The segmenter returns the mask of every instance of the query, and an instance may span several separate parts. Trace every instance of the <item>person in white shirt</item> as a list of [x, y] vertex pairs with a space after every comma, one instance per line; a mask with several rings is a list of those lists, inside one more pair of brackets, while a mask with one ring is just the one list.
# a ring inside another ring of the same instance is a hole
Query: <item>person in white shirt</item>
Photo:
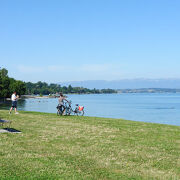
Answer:
[[19, 114], [17, 111], [17, 101], [19, 97], [18, 94], [16, 97], [16, 92], [14, 92], [11, 97], [12, 103], [12, 105], [10, 109], [9, 114], [11, 114], [11, 112], [13, 109], [14, 107], [15, 111], [15, 114]]

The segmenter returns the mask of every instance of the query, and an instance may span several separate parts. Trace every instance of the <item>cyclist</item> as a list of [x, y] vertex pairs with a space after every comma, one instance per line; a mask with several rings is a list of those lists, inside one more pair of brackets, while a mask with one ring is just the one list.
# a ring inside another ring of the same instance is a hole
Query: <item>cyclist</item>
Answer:
[[60, 110], [62, 113], [63, 115], [65, 111], [64, 101], [70, 102], [66, 99], [66, 97], [61, 93], [60, 92], [59, 102]]

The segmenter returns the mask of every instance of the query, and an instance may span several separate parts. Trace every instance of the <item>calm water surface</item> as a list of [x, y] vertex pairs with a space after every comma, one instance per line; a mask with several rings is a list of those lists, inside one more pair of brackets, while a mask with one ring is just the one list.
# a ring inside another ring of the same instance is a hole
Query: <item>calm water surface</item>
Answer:
[[[95, 94], [87, 95], [68, 95], [68, 99], [72, 100], [73, 108], [76, 103], [85, 106], [85, 116], [93, 116], [115, 118], [122, 118], [130, 120], [149, 122], [167, 124], [176, 125], [180, 126], [180, 94], [174, 94], [169, 93], [159, 94], [158, 93], [152, 94], [139, 94], [103, 94], [97, 95], [99, 94], [93, 95]], [[56, 107], [58, 103], [58, 99], [32, 99], [20, 100], [18, 103], [18, 110], [46, 112], [56, 113]], [[6, 104], [0, 105], [0, 108], [6, 109], [10, 107], [10, 102]]]

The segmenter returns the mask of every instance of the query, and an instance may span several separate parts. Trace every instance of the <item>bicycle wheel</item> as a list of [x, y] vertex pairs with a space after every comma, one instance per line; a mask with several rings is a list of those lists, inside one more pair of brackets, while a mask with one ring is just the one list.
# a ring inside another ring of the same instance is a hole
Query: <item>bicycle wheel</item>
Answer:
[[83, 116], [84, 114], [84, 110], [80, 111], [78, 111], [77, 114], [77, 116]]
[[57, 115], [62, 115], [62, 113], [59, 109], [57, 112]]
[[66, 111], [66, 115], [71, 115], [72, 111], [72, 109], [71, 108], [67, 108]]

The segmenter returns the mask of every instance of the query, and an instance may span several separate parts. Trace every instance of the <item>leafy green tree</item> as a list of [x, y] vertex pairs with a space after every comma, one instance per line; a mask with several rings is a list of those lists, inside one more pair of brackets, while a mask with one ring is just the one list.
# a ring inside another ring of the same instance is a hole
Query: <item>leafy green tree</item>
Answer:
[[54, 94], [61, 92], [65, 94], [70, 93], [83, 94], [87, 94], [94, 93], [92, 94], [107, 93], [116, 93], [116, 91], [111, 89], [106, 89], [100, 90], [93, 88], [95, 89], [91, 89], [80, 87], [72, 87], [70, 84], [67, 88], [66, 86], [61, 87], [60, 85], [51, 83], [51, 84], [48, 85], [47, 83], [39, 81], [40, 82], [35, 83], [27, 82], [26, 85], [26, 94], [41, 94], [45, 95]]
[[69, 85], [67, 89], [69, 93], [72, 93], [73, 91], [73, 89], [71, 85]]
[[0, 69], [0, 98], [6, 98], [11, 96], [11, 94], [15, 91], [20, 95], [25, 94], [26, 88], [26, 84], [24, 82], [15, 80], [16, 79], [10, 78], [8, 76], [8, 69], [7, 71], [4, 67], [3, 69]]
[[0, 69], [0, 75], [2, 78], [7, 77], [8, 77], [8, 70], [4, 68]]

